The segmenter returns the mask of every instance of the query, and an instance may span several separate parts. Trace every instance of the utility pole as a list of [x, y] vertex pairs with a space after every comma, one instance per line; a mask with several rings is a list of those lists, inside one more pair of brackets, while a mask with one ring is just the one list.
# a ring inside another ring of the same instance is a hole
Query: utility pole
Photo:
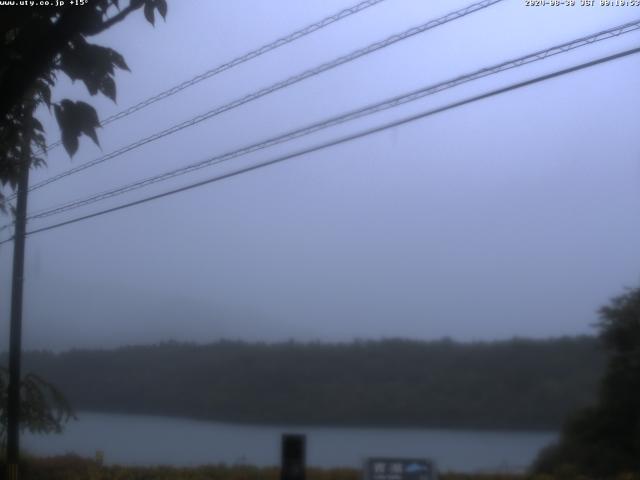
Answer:
[[31, 161], [31, 123], [32, 109], [28, 105], [25, 109], [25, 118], [22, 142], [22, 160], [19, 169], [15, 225], [11, 304], [8, 400], [7, 455], [8, 480], [18, 480], [19, 458], [19, 431], [20, 409], [22, 315], [26, 219], [29, 176], [29, 169]]

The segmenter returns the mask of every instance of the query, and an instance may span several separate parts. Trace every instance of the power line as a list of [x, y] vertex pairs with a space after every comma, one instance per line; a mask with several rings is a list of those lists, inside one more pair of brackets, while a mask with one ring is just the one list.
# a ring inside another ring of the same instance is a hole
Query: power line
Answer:
[[317, 75], [396, 43], [439, 26], [488, 7], [505, 0], [483, 0], [443, 16], [389, 37], [384, 40], [379, 41], [328, 62], [327, 62], [252, 93], [186, 121], [182, 122], [162, 131], [137, 141], [108, 154], [73, 168], [35, 184], [30, 187], [30, 192], [68, 176], [104, 162], [159, 139], [195, 125], [227, 111]]
[[96, 194], [86, 198], [68, 202], [59, 206], [28, 215], [28, 220], [43, 218], [77, 208], [148, 186], [152, 184], [249, 154], [272, 146], [305, 136], [330, 127], [404, 104], [454, 87], [459, 85], [544, 59], [562, 53], [640, 29], [640, 19], [634, 22], [630, 22], [542, 50], [513, 59], [416, 90], [327, 119], [230, 152], [214, 156], [208, 159], [179, 168], [123, 186]]
[[[287, 35], [244, 54], [228, 62], [217, 66], [181, 83], [159, 93], [104, 119], [100, 123], [102, 127], [128, 116], [156, 102], [172, 96], [189, 87], [223, 72], [297, 40], [357, 13], [362, 11], [386, 0], [367, 0], [345, 9]], [[48, 151], [61, 145], [61, 140], [50, 145], [43, 151]]]
[[[392, 128], [407, 124], [433, 115], [528, 86], [592, 67], [635, 54], [640, 53], [640, 47], [631, 49], [547, 74], [471, 97], [440, 107], [379, 126], [292, 153], [261, 163], [240, 169], [236, 171], [215, 176], [208, 179], [168, 191], [97, 212], [30, 231], [27, 235], [43, 232], [142, 204], [199, 187], [266, 167], [294, 158], [358, 139]], [[8, 239], [0, 242], [0, 245], [8, 242], [13, 239]]]

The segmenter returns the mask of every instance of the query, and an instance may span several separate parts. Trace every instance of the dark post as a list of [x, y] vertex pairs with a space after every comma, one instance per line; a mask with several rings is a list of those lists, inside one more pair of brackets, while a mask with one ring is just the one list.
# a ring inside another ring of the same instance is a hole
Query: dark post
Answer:
[[[29, 176], [29, 170], [31, 158], [30, 141], [30, 131], [28, 127], [24, 132], [22, 164], [20, 168], [17, 193], [12, 284], [10, 333], [9, 367], [7, 445], [7, 456], [8, 480], [18, 480], [19, 453], [19, 427], [20, 405], [21, 361], [21, 338], [22, 316], [25, 239], [27, 203]], [[29, 120], [24, 125], [29, 125]]]
[[282, 443], [281, 480], [305, 480], [305, 470], [306, 464], [305, 460], [306, 454], [306, 442], [305, 435], [284, 434], [282, 437]]

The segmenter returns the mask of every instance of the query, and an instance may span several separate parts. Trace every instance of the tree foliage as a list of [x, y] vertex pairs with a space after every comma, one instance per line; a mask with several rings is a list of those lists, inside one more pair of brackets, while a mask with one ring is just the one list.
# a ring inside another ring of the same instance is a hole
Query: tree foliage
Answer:
[[622, 472], [640, 472], [640, 288], [635, 288], [614, 299], [600, 310], [600, 338], [608, 356], [607, 366], [599, 387], [597, 404], [577, 412], [565, 424], [560, 442], [546, 450], [538, 459], [536, 467], [538, 471], [549, 472], [568, 465], [580, 472], [590, 475], [609, 476]]
[[595, 339], [587, 337], [546, 340], [517, 340], [485, 343], [458, 343], [446, 340], [430, 342], [395, 340], [342, 344], [308, 343], [254, 344], [224, 341], [206, 345], [167, 343], [154, 346], [127, 347], [115, 350], [74, 350], [63, 353], [30, 352], [24, 355], [25, 366], [57, 383], [79, 410], [183, 416], [215, 420], [258, 423], [414, 426], [480, 428], [556, 429], [571, 410], [587, 404], [595, 397], [596, 384], [604, 361]]
[[[167, 12], [166, 0], [131, 0], [124, 6], [120, 0], [91, 0], [82, 5], [74, 5], [41, 7], [3, 7], [0, 16], [0, 116], [0, 184], [15, 189], [25, 146], [25, 138], [30, 140], [33, 146], [41, 152], [47, 151], [42, 123], [31, 116], [37, 106], [43, 104], [53, 111], [61, 132], [62, 142], [71, 157], [77, 152], [79, 136], [86, 135], [98, 144], [96, 129], [101, 126], [95, 109], [85, 102], [63, 99], [57, 102], [52, 102], [52, 90], [60, 73], [83, 83], [91, 95], [102, 94], [115, 101], [117, 93], [115, 75], [117, 69], [130, 70], [122, 55], [110, 48], [91, 43], [87, 39], [104, 31], [123, 20], [132, 12], [142, 9], [146, 19], [154, 25], [156, 12], [164, 18]], [[43, 164], [43, 158], [37, 156], [31, 160], [32, 164]], [[0, 208], [5, 209], [5, 197], [0, 190]]]
[[[28, 430], [33, 433], [60, 433], [65, 423], [74, 416], [71, 406], [58, 389], [38, 376], [31, 373], [23, 378], [20, 388], [20, 425], [23, 430]], [[9, 373], [7, 369], [0, 367], [0, 445], [4, 444], [6, 435], [7, 421], [8, 385]]]

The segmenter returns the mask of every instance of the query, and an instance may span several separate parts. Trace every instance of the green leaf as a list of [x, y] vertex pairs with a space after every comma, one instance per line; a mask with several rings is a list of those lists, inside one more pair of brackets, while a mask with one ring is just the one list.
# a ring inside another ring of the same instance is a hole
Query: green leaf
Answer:
[[96, 128], [100, 127], [100, 122], [98, 118], [97, 113], [92, 106], [84, 102], [75, 102], [75, 119], [77, 122], [81, 131], [92, 139], [96, 145], [100, 145], [97, 137]]
[[64, 104], [64, 99], [61, 105], [58, 104], [54, 105], [54, 112], [62, 133], [61, 137], [64, 148], [71, 157], [77, 152], [78, 146], [78, 134], [76, 134], [76, 130], [70, 123]]
[[110, 54], [112, 63], [119, 68], [128, 71], [130, 71], [130, 69], [125, 61], [123, 56], [121, 54], [114, 50], [110, 50]]
[[44, 132], [44, 128], [40, 121], [36, 118], [34, 116], [31, 120], [34, 130], [41, 132]]
[[116, 83], [112, 77], [105, 77], [101, 82], [98, 88], [99, 88], [100, 92], [115, 102], [116, 100]]
[[37, 132], [33, 134], [32, 139], [33, 143], [41, 150], [46, 150], [46, 143], [45, 136], [41, 133], [37, 133]]
[[60, 68], [73, 80], [80, 80], [84, 82], [90, 94], [94, 95], [100, 92], [115, 101], [115, 88], [114, 71], [115, 67], [127, 70], [129, 69], [122, 55], [109, 48], [87, 43], [82, 39], [75, 41], [71, 48], [61, 55]]
[[54, 110], [62, 135], [62, 143], [71, 157], [77, 152], [79, 135], [83, 134], [87, 135], [99, 146], [96, 130], [100, 125], [97, 114], [94, 108], [85, 102], [75, 102], [65, 99], [54, 106]]
[[35, 155], [32, 159], [31, 166], [34, 168], [38, 168], [46, 166], [46, 160], [40, 157], [35, 157]]
[[61, 138], [65, 149], [71, 158], [73, 157], [77, 151], [79, 146], [78, 136], [73, 133], [69, 131], [63, 132]]
[[158, 11], [164, 20], [165, 18], [166, 20], [167, 8], [167, 4], [166, 0], [156, 0], [156, 6]]
[[151, 1], [147, 0], [147, 1], [144, 6], [144, 15], [148, 22], [154, 25], [154, 5]]
[[40, 98], [47, 106], [49, 109], [51, 106], [51, 91], [47, 83], [43, 80], [39, 80], [36, 86], [37, 92]]

